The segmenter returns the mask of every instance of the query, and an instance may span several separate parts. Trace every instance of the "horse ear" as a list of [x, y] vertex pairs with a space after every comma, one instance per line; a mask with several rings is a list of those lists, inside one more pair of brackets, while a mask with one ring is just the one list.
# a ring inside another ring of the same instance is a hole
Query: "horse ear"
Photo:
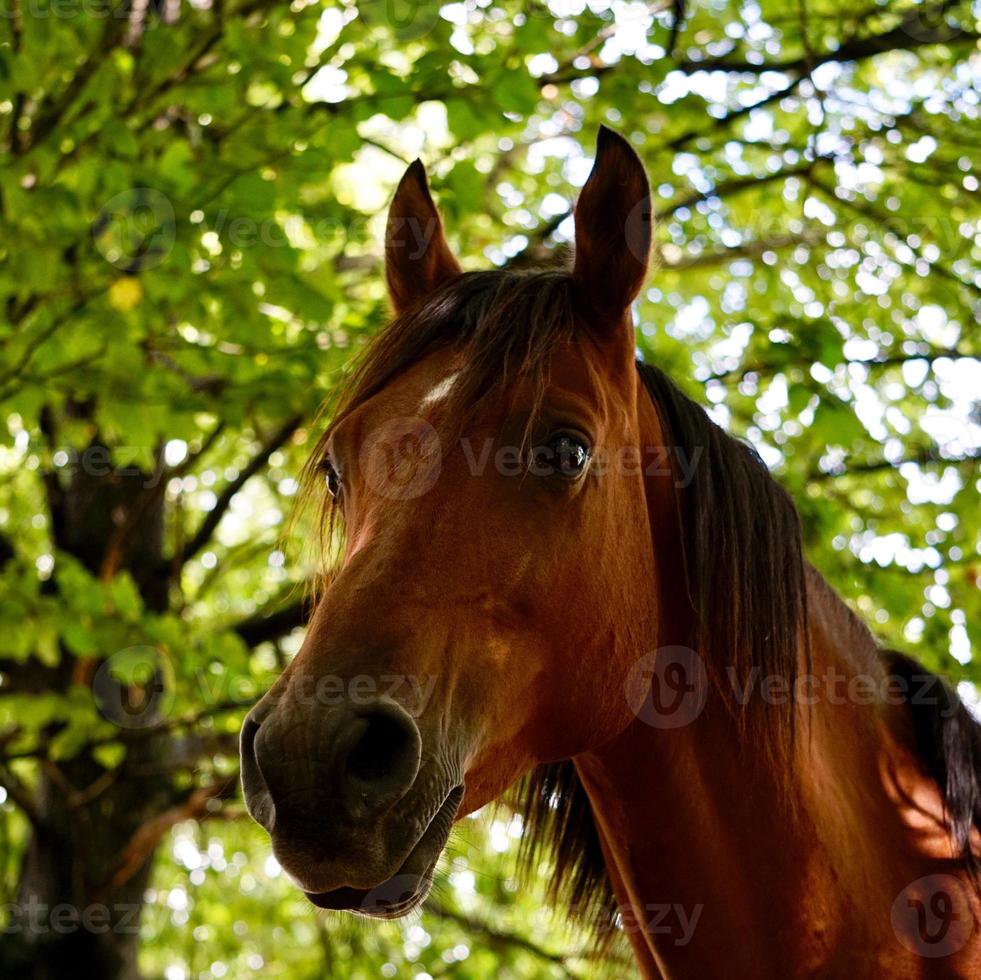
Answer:
[[648, 181], [641, 161], [625, 139], [603, 125], [599, 131], [595, 162], [575, 208], [575, 260], [573, 274], [592, 312], [619, 323], [642, 286], [647, 272], [652, 230], [651, 201]]
[[390, 296], [396, 313], [405, 312], [418, 304], [443, 282], [462, 271], [451, 253], [444, 237], [442, 222], [430, 193], [423, 164], [417, 159], [408, 167], [399, 184], [389, 210], [385, 244], [386, 276]]

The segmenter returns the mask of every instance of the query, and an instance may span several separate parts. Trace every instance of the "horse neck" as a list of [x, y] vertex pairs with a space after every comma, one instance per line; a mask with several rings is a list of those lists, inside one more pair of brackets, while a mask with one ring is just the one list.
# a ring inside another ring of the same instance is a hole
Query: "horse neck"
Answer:
[[[783, 767], [776, 766], [752, 726], [745, 727], [713, 689], [696, 717], [679, 727], [661, 727], [640, 716], [615, 740], [574, 760], [588, 794], [623, 923], [645, 976], [789, 977], [830, 970], [830, 975], [862, 974], [873, 965], [896, 976], [919, 976], [923, 961], [898, 945], [890, 921], [891, 905], [910, 882], [936, 869], [911, 843], [911, 829], [883, 775], [884, 766], [918, 769], [901, 744], [903, 723], [896, 710], [868, 692], [884, 674], [871, 636], [815, 571], [807, 569], [811, 674], [819, 683], [807, 692], [812, 704], [796, 707], [799, 729]], [[686, 631], [676, 615], [685, 605], [673, 481], [662, 477], [649, 491], [655, 536], [661, 616], [657, 648], [678, 643]], [[763, 697], [760, 677], [753, 696]], [[766, 712], [766, 703], [749, 709]]]

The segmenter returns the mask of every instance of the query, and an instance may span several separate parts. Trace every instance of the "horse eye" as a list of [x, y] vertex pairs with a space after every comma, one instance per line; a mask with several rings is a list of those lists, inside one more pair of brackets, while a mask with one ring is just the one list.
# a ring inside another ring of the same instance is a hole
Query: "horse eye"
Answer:
[[328, 493], [335, 498], [338, 496], [341, 487], [339, 475], [334, 465], [329, 459], [325, 459], [321, 464], [321, 468], [324, 475], [325, 483]]
[[575, 478], [581, 475], [585, 470], [590, 458], [590, 448], [581, 437], [568, 433], [561, 433], [550, 440], [536, 455], [536, 464], [544, 473], [555, 473], [568, 478]]

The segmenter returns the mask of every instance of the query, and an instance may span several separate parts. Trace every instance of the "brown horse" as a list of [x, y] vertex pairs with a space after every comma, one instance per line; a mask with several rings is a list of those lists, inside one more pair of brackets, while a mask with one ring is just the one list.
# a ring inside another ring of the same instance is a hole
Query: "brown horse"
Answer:
[[572, 271], [462, 272], [449, 249], [419, 162], [408, 168], [390, 208], [385, 269], [396, 316], [369, 347], [310, 463], [345, 531], [342, 560], [316, 606], [302, 649], [243, 725], [242, 774], [249, 811], [270, 832], [276, 857], [317, 906], [393, 918], [421, 904], [454, 821], [518, 787], [529, 867], [552, 860], [553, 889], [596, 929], [627, 933], [645, 977], [981, 977], [981, 906], [975, 886], [981, 817], [981, 730], [946, 684], [907, 658], [878, 650], [870, 634], [803, 558], [794, 506], [752, 451], [723, 433], [654, 366], [636, 363], [630, 308], [645, 279], [651, 240], [651, 204], [643, 167], [627, 142], [605, 129], [575, 213], [576, 255]]

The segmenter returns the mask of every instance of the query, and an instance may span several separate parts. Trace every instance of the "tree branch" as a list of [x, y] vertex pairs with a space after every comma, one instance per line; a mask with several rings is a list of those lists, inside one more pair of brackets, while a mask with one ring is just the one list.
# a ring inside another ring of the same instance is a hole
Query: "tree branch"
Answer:
[[752, 241], [736, 246], [698, 254], [682, 254], [677, 258], [669, 258], [662, 255], [660, 259], [660, 267], [672, 270], [681, 270], [718, 264], [741, 258], [754, 258], [767, 251], [774, 251], [801, 244], [814, 244], [822, 239], [822, 233], [819, 229], [800, 233], [790, 233]]
[[672, 7], [673, 13], [671, 26], [668, 41], [666, 46], [666, 50], [669, 57], [673, 58], [680, 34], [684, 27], [686, 16], [686, 0], [673, 0]]
[[[237, 711], [251, 707], [254, 702], [250, 700], [229, 699], [209, 705], [197, 711], [179, 716], [149, 727], [128, 729], [103, 737], [87, 741], [77, 749], [79, 753], [107, 745], [152, 739], [187, 728], [193, 729], [199, 722], [226, 712]], [[48, 745], [44, 744], [31, 749], [0, 755], [0, 759], [6, 762], [30, 759], [47, 760]]]
[[303, 598], [272, 613], [261, 613], [242, 621], [232, 628], [250, 648], [265, 642], [277, 639], [288, 634], [297, 628], [305, 626], [311, 613], [309, 600]]
[[234, 497], [250, 479], [266, 466], [271, 455], [287, 442], [302, 422], [302, 417], [294, 416], [281, 425], [263, 444], [260, 450], [239, 473], [237, 477], [228, 483], [192, 538], [174, 559], [174, 563], [178, 568], [184, 565], [207, 545]]
[[[921, 360], [931, 363], [942, 358], [959, 359], [977, 358], [979, 355], [967, 353], [956, 348], [940, 348], [921, 352], [896, 354], [889, 354], [872, 358], [842, 358], [838, 363], [863, 366], [868, 368], [898, 366], [912, 361]], [[769, 376], [792, 366], [786, 361], [775, 363], [764, 363], [760, 362], [739, 366], [730, 370], [718, 372], [699, 378], [699, 382], [722, 381], [734, 378], [741, 380], [751, 374]]]
[[[139, 500], [113, 534], [106, 545], [99, 576], [105, 582], [115, 575], [122, 560], [125, 544], [153, 505], [164, 493], [170, 479], [186, 474], [197, 461], [217, 440], [225, 428], [225, 421], [221, 419], [205, 438], [197, 451], [188, 455], [182, 463], [163, 472], [154, 473], [155, 483], [149, 490], [144, 492]], [[158, 463], [158, 467], [165, 465], [162, 457]]]
[[872, 473], [889, 470], [898, 470], [901, 466], [912, 463], [921, 466], [931, 465], [954, 466], [977, 463], [981, 458], [981, 449], [961, 456], [946, 458], [939, 456], [934, 449], [925, 449], [911, 456], [895, 460], [886, 460], [860, 461], [825, 472], [824, 471], [812, 473], [808, 478], [808, 482], [823, 482], [851, 475]]
[[799, 57], [781, 61], [757, 63], [725, 56], [696, 60], [686, 60], [679, 65], [679, 69], [689, 74], [698, 71], [727, 71], [758, 75], [768, 72], [808, 74], [819, 66], [830, 63], [848, 63], [867, 59], [889, 51], [912, 50], [931, 45], [977, 41], [981, 35], [944, 22], [935, 28], [928, 26], [955, 5], [958, 0], [947, 0], [931, 10], [916, 6], [894, 27], [879, 34], [858, 38], [849, 38], [835, 50], [809, 57], [806, 52]]
[[177, 823], [192, 819], [200, 820], [209, 816], [209, 805], [211, 801], [233, 795], [237, 786], [237, 777], [193, 790], [183, 802], [163, 812], [145, 823], [135, 832], [119, 855], [116, 869], [101, 890], [103, 896], [110, 897], [135, 875], [152, 856], [164, 834]]
[[23, 145], [12, 145], [12, 150], [17, 153], [35, 148], [48, 138], [74, 103], [97, 70], [104, 65], [110, 53], [121, 37], [127, 20], [119, 15], [119, 7], [114, 6], [108, 13], [102, 35], [97, 43], [77, 68], [74, 75], [55, 100], [48, 93], [29, 130], [29, 139], [24, 140]]
[[[811, 180], [812, 185], [837, 206], [846, 208], [854, 213], [871, 220], [887, 228], [891, 227], [898, 220], [897, 216], [879, 210], [866, 201], [860, 201], [838, 196], [834, 187], [813, 176]], [[931, 261], [923, 256], [921, 247], [910, 246], [907, 236], [897, 232], [918, 259], [922, 259], [928, 263], [932, 272], [962, 288], [981, 296], [981, 287], [971, 281], [961, 278], [938, 261]]]
[[[791, 80], [788, 84], [751, 104], [731, 110], [723, 116], [712, 121], [711, 128], [716, 130], [724, 128], [734, 121], [758, 109], [792, 95], [805, 77], [802, 75]], [[658, 149], [667, 150], [678, 150], [693, 140], [708, 135], [708, 130], [701, 128], [693, 128], [672, 139]]]
[[735, 177], [719, 182], [706, 192], [694, 191], [663, 206], [654, 211], [654, 220], [662, 220], [672, 215], [681, 208], [693, 206], [709, 198], [717, 197], [721, 198], [776, 181], [788, 179], [792, 177], [809, 175], [817, 164], [829, 160], [828, 156], [821, 156], [806, 163], [758, 176]]
[[562, 968], [566, 977], [575, 978], [579, 976], [567, 967], [568, 960], [576, 958], [576, 954], [566, 954], [553, 952], [520, 935], [501, 930], [478, 918], [455, 911], [431, 895], [425, 904], [425, 910], [434, 916], [454, 922], [463, 927], [468, 934], [479, 936], [491, 946], [509, 946], [521, 950]]

